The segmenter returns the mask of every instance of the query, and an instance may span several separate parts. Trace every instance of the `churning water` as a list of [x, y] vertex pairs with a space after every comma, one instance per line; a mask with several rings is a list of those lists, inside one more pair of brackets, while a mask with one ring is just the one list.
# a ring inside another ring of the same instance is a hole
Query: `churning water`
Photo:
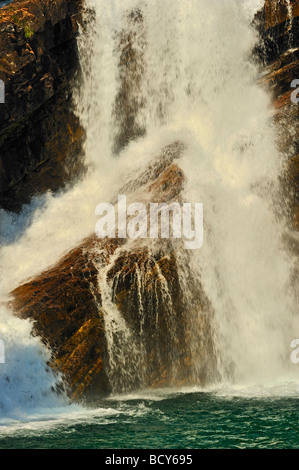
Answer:
[[[207, 424], [199, 410], [203, 407], [219, 415], [231, 433], [238, 436], [244, 402], [250, 404], [246, 411], [248, 424], [264, 413], [266, 419], [274, 405], [278, 416], [281, 408], [277, 396], [291, 395], [290, 402], [283, 398], [290, 419], [294, 418], [289, 403], [295, 403], [298, 387], [298, 370], [290, 361], [290, 342], [298, 335], [295, 302], [290, 283], [294, 262], [283, 246], [282, 237], [286, 229], [279, 207], [279, 177], [285, 161], [275, 146], [275, 130], [271, 122], [271, 105], [269, 96], [257, 85], [258, 69], [251, 55], [258, 36], [250, 25], [255, 9], [261, 2], [205, 0], [143, 0], [86, 0], [86, 26], [82, 29], [79, 44], [82, 78], [76, 94], [76, 108], [86, 132], [85, 155], [89, 170], [84, 179], [67, 192], [38, 199], [18, 217], [2, 212], [4, 224], [0, 260], [4, 277], [0, 291], [2, 299], [23, 280], [54, 264], [62, 254], [74, 246], [85, 236], [93, 232], [96, 220], [94, 212], [98, 202], [111, 200], [121, 185], [142, 168], [167, 145], [179, 140], [185, 145], [184, 154], [179, 163], [188, 179], [184, 194], [185, 201], [204, 203], [204, 244], [200, 251], [192, 253], [192, 271], [194, 279], [199, 279], [213, 310], [211, 325], [218, 372], [216, 388], [206, 392], [178, 393], [162, 399], [164, 410], [157, 407], [154, 399], [141, 397], [132, 406], [132, 400], [101, 403], [99, 410], [87, 410], [67, 404], [65, 396], [55, 394], [55, 383], [59, 381], [45, 366], [49, 353], [41, 344], [30, 336], [30, 324], [14, 318], [3, 306], [0, 320], [4, 339], [8, 343], [6, 364], [0, 366], [0, 407], [4, 433], [0, 446], [21, 445], [35, 445], [40, 426], [52, 436], [48, 426], [63, 426], [66, 433], [74, 433], [74, 447], [79, 447], [83, 428], [77, 429], [73, 420], [80, 420], [93, 432], [99, 426], [123, 426], [129, 413], [132, 426], [143, 416], [145, 423], [158, 413], [163, 426], [181, 426], [193, 412], [200, 426], [208, 433]], [[109, 300], [111, 294], [103, 283], [107, 314], [106, 320], [112, 380], [119, 365], [114, 361], [121, 355], [113, 341], [118, 333], [123, 339], [123, 347], [130, 343], [128, 331]], [[190, 437], [181, 440], [175, 432], [169, 446], [199, 446], [199, 437], [191, 438], [195, 431], [190, 428]], [[207, 446], [239, 446], [235, 439], [213, 441], [213, 433], [201, 441]], [[122, 446], [116, 438], [93, 442], [91, 432], [87, 446]], [[275, 446], [275, 442], [261, 438], [261, 445]], [[173, 411], [177, 405], [182, 410], [176, 420]], [[240, 445], [254, 445], [249, 436]], [[240, 394], [240, 402], [233, 403], [230, 397]], [[287, 446], [284, 434], [277, 446]], [[289, 443], [293, 448], [297, 444], [290, 437]], [[252, 399], [255, 395], [264, 397], [257, 400]]]

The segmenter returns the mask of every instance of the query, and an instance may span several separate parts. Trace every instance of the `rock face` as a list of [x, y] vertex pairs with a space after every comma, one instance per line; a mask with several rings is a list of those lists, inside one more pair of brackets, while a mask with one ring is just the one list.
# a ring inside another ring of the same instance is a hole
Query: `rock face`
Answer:
[[[133, 240], [113, 238], [101, 240], [91, 235], [53, 267], [16, 289], [10, 306], [19, 317], [33, 320], [33, 330], [52, 350], [51, 366], [62, 374], [67, 385], [69, 395], [74, 399], [92, 399], [107, 393], [129, 391], [139, 388], [178, 385], [204, 384], [214, 380], [217, 375], [212, 329], [213, 312], [199, 281], [200, 275], [187, 249], [182, 249], [181, 240]], [[266, 1], [264, 10], [256, 17], [264, 46], [257, 51], [267, 65], [260, 83], [271, 90], [275, 103], [279, 145], [289, 158], [285, 187], [290, 188], [291, 218], [293, 226], [299, 228], [299, 198], [297, 190], [299, 183], [299, 148], [293, 134], [298, 126], [298, 106], [291, 102], [291, 80], [299, 78], [298, 61], [298, 3]], [[184, 149], [178, 141], [167, 147], [144, 171], [120, 189], [119, 194], [126, 194], [129, 200], [148, 204], [149, 194], [151, 202], [183, 202], [185, 177], [179, 163]], [[142, 34], [142, 16], [129, 17], [131, 30], [120, 37], [120, 45], [123, 49], [120, 66], [120, 81], [124, 92], [118, 95], [115, 113], [125, 107], [129, 118], [128, 123], [121, 114], [122, 125], [115, 137], [116, 152], [126, 144], [126, 136], [130, 138], [143, 133], [138, 126], [135, 97], [128, 92], [128, 76], [139, 82], [139, 78], [125, 61], [129, 57], [133, 64], [142, 62], [142, 57], [133, 50], [130, 34]]]
[[265, 13], [265, 21], [264, 25], [266, 29], [277, 27], [281, 24], [284, 28], [288, 25], [285, 23], [290, 22], [290, 19], [295, 18], [299, 16], [299, 5], [297, 0], [294, 1], [290, 0], [265, 0], [264, 15]]
[[260, 83], [272, 93], [276, 112], [274, 117], [277, 130], [277, 143], [280, 149], [289, 158], [283, 182], [288, 200], [290, 224], [292, 228], [299, 229], [299, 145], [297, 137], [299, 130], [299, 104], [292, 102], [291, 95], [295, 89], [291, 87], [292, 80], [299, 79], [299, 1], [266, 0], [264, 9], [257, 17], [263, 44], [259, 52], [265, 63], [266, 67]]
[[56, 190], [83, 170], [80, 161], [81, 151], [80, 144], [84, 135], [77, 118], [72, 111], [70, 84], [78, 67], [76, 38], [81, 0], [18, 0], [0, 9], [0, 79], [5, 83], [6, 93], [6, 103], [0, 105], [0, 207], [10, 210], [19, 210], [23, 203], [29, 202], [32, 195], [48, 189]]
[[131, 139], [144, 135], [145, 130], [141, 122], [139, 122], [138, 117], [144, 105], [141, 90], [143, 80], [145, 67], [143, 55], [143, 50], [146, 43], [145, 34], [144, 19], [142, 13], [139, 9], [135, 9], [128, 12], [126, 26], [119, 36], [119, 47], [120, 53], [119, 64], [119, 90], [116, 97], [114, 109], [115, 122], [114, 151], [117, 155], [122, 148], [126, 146]]
[[[212, 311], [199, 282], [195, 280], [189, 251], [181, 248], [181, 240], [158, 240], [154, 243], [140, 239], [99, 239], [93, 234], [51, 269], [13, 291], [12, 307], [19, 317], [34, 320], [34, 330], [53, 351], [52, 367], [63, 373], [70, 394], [74, 399], [95, 397], [112, 391], [121, 392], [138, 388], [201, 383], [209, 382], [215, 374], [215, 359], [211, 331]], [[181, 144], [175, 143], [164, 149], [159, 157], [141, 174], [133, 181], [129, 181], [119, 194], [127, 194], [131, 200], [147, 203], [146, 196], [150, 193], [152, 202], [181, 201], [185, 178], [177, 162], [183, 149]]]
[[277, 59], [279, 55], [291, 48], [298, 46], [299, 14], [299, 5], [298, 1], [286, 0], [265, 0], [265, 6], [256, 16], [257, 24], [263, 39], [260, 52], [266, 61], [269, 62]]

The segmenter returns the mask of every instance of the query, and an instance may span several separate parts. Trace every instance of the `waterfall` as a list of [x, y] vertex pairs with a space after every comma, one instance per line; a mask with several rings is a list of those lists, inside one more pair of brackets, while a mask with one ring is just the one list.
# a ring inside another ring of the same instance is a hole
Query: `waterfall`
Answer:
[[38, 338], [34, 338], [30, 335], [32, 326], [30, 322], [19, 319], [13, 316], [7, 308], [0, 306], [0, 336], [4, 338], [5, 356], [5, 362], [0, 364], [0, 421], [5, 417], [12, 419], [25, 419], [26, 414], [34, 412], [37, 409], [44, 409], [67, 405], [68, 401], [61, 390], [61, 379], [53, 373], [47, 363], [50, 359], [51, 355], [50, 351], [42, 345]]
[[148, 155], [148, 149], [159, 149], [179, 137], [186, 149], [181, 165], [189, 181], [184, 196], [186, 200], [203, 202], [205, 206], [205, 239], [203, 248], [194, 255], [194, 276], [201, 281], [214, 313], [211, 318], [219, 372], [223, 380], [252, 381], [276, 377], [290, 369], [290, 343], [295, 333], [295, 306], [289, 286], [293, 261], [283, 247], [282, 236], [286, 229], [283, 220], [278, 216], [279, 178], [284, 162], [275, 145], [275, 130], [271, 121], [270, 98], [256, 83], [258, 70], [250, 56], [258, 37], [250, 27], [247, 3], [230, 0], [224, 2], [187, 0], [183, 3], [171, 0], [147, 2], [143, 1], [107, 2], [89, 0], [89, 6], [95, 11], [95, 22], [82, 36], [83, 91], [79, 108], [87, 127], [86, 151], [92, 169], [97, 169], [118, 155], [118, 161], [127, 161], [129, 173], [140, 166], [143, 155]]
[[[203, 373], [199, 362], [212, 351], [216, 356], [217, 380], [238, 383], [255, 383], [293, 375], [289, 345], [296, 335], [296, 312], [290, 281], [294, 262], [283, 246], [282, 237], [286, 229], [284, 221], [279, 217], [279, 178], [284, 162], [275, 145], [275, 130], [271, 121], [270, 97], [257, 85], [258, 69], [250, 56], [258, 38], [250, 23], [252, 17], [247, 7], [259, 2], [232, 0], [151, 0], [86, 0], [86, 23], [81, 27], [79, 45], [82, 73], [76, 96], [76, 108], [86, 132], [85, 152], [88, 171], [84, 179], [69, 191], [54, 195], [48, 194], [30, 216], [30, 225], [23, 224], [20, 235], [1, 246], [0, 261], [6, 276], [1, 287], [1, 299], [6, 299], [7, 293], [22, 282], [57, 262], [63, 253], [77, 245], [80, 240], [94, 231], [95, 221], [94, 211], [99, 202], [111, 200], [120, 188], [166, 146], [178, 140], [184, 143], [185, 151], [179, 163], [187, 178], [184, 201], [204, 203], [204, 244], [201, 250], [189, 254], [178, 252], [178, 269], [181, 288], [185, 291], [184, 304], [193, 305], [186, 312], [189, 329], [192, 333], [188, 347], [194, 363], [194, 379]], [[98, 280], [102, 296], [109, 357], [110, 378], [118, 391], [126, 389], [124, 381], [132, 381], [139, 388], [143, 383], [141, 370], [146, 356], [145, 346], [149, 333], [144, 322], [144, 304], [135, 303], [140, 329], [137, 337], [130, 331], [127, 320], [121, 317], [113, 302], [116, 286], [106, 281], [111, 264]], [[25, 342], [30, 350], [15, 367], [12, 358], [1, 372], [0, 407], [4, 407], [9, 385], [19, 381], [14, 406], [22, 405], [23, 388], [31, 390], [31, 400], [51, 393], [57, 379], [45, 369], [49, 353], [40, 342], [30, 336], [30, 329], [27, 323], [15, 337], [12, 333], [6, 356]], [[212, 340], [203, 338], [197, 329], [198, 321], [192, 290], [200, 282], [212, 316], [206, 315]], [[171, 299], [161, 276], [158, 272], [162, 288], [170, 339], [179, 350], [177, 325], [173, 324]], [[136, 270], [137, 300], [145, 286], [146, 267]], [[177, 358], [172, 356], [168, 358], [175, 370]], [[118, 372], [122, 364], [127, 374], [120, 377]], [[192, 276], [187, 279], [186, 265], [190, 267]], [[156, 331], [156, 346], [162, 348]], [[29, 212], [26, 207], [19, 219]]]
[[102, 307], [104, 311], [105, 335], [106, 333], [108, 356], [108, 376], [112, 391], [122, 392], [127, 390], [131, 387], [134, 389], [139, 388], [142, 383], [142, 369], [143, 357], [142, 352], [138, 347], [134, 334], [130, 329], [112, 301], [113, 297], [113, 291], [108, 284], [106, 280], [109, 270], [113, 266], [114, 256], [112, 261], [101, 273], [99, 277], [99, 286], [102, 297]]

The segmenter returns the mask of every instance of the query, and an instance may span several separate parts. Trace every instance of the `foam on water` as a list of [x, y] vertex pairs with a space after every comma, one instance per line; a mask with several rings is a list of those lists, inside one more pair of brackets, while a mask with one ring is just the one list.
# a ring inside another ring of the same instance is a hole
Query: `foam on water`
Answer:
[[0, 364], [0, 421], [4, 416], [14, 419], [21, 419], [34, 410], [42, 408], [49, 408], [60, 405], [65, 405], [69, 402], [64, 395], [59, 396], [56, 392], [56, 387], [60, 377], [54, 375], [50, 369], [46, 364], [50, 358], [50, 352], [42, 345], [38, 339], [31, 336], [32, 325], [27, 321], [21, 320], [13, 316], [7, 308], [0, 306], [0, 336], [5, 339], [5, 363]]
[[[284, 251], [281, 240], [285, 228], [274, 209], [278, 191], [278, 177], [284, 162], [275, 145], [275, 131], [272, 127], [270, 99], [256, 84], [258, 70], [249, 58], [257, 39], [256, 34], [248, 25], [255, 7], [255, 2], [207, 0], [122, 1], [86, 0], [87, 6], [95, 11], [95, 19], [81, 36], [79, 47], [82, 70], [82, 84], [76, 95], [77, 111], [86, 130], [85, 154], [89, 170], [84, 180], [68, 191], [34, 200], [19, 216], [1, 213], [3, 224], [0, 257], [1, 270], [4, 274], [0, 288], [1, 299], [5, 300], [11, 290], [27, 278], [32, 277], [56, 262], [67, 251], [92, 232], [96, 223], [95, 208], [99, 202], [109, 201], [123, 183], [143, 167], [165, 146], [180, 138], [186, 149], [181, 165], [188, 179], [184, 200], [204, 203], [205, 235], [203, 250], [194, 254], [196, 268], [194, 275], [199, 276], [215, 313], [213, 320], [214, 341], [222, 383], [234, 383], [235, 390], [251, 389], [276, 380], [291, 381], [298, 369], [290, 362], [290, 342], [296, 335], [296, 309], [289, 283], [293, 262]], [[50, 354], [41, 343], [30, 335], [31, 324], [15, 318], [2, 306], [0, 322], [6, 330], [1, 333], [5, 342], [7, 363], [0, 366], [0, 408], [3, 414], [16, 418], [27, 412], [44, 421], [43, 414], [38, 417], [38, 410], [44, 408], [64, 410], [65, 396], [58, 397], [51, 391], [58, 379], [46, 367]], [[120, 36], [124, 27], [132, 27], [136, 34], [134, 46], [142, 56], [143, 74], [138, 90], [140, 107], [136, 111], [136, 126], [145, 130], [145, 135], [138, 134], [120, 153], [117, 159], [113, 154], [115, 135], [115, 99], [119, 90]], [[142, 12], [142, 31], [136, 31], [128, 19], [127, 12], [137, 9]], [[267, 389], [274, 393], [288, 394], [294, 386], [284, 385]]]

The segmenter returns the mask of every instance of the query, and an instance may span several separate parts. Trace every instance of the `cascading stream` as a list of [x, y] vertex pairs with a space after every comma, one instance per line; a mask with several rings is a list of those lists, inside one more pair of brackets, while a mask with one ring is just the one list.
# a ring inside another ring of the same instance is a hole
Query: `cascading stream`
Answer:
[[[289, 345], [295, 334], [296, 311], [289, 285], [293, 262], [283, 249], [281, 237], [285, 229], [283, 220], [277, 220], [274, 209], [279, 189], [278, 178], [284, 161], [275, 146], [275, 131], [271, 123], [270, 97], [256, 85], [258, 71], [250, 56], [258, 37], [249, 25], [254, 2], [234, 0], [183, 0], [121, 1], [86, 0], [86, 4], [95, 14], [81, 33], [79, 45], [82, 74], [82, 81], [76, 95], [77, 112], [86, 131], [85, 154], [89, 170], [84, 180], [69, 191], [55, 196], [48, 195], [31, 217], [31, 222], [16, 241], [7, 242], [1, 247], [0, 262], [6, 276], [1, 287], [1, 299], [6, 299], [7, 293], [27, 278], [55, 263], [63, 253], [76, 246], [81, 239], [94, 231], [95, 219], [94, 212], [98, 202], [111, 200], [120, 187], [164, 147], [180, 139], [187, 148], [180, 163], [188, 180], [184, 195], [186, 202], [204, 202], [204, 244], [201, 250], [190, 255], [193, 279], [199, 279], [215, 314], [210, 318], [219, 376], [223, 381], [239, 383], [255, 383], [292, 376]], [[22, 402], [22, 386], [16, 388], [16, 400], [6, 407], [7, 383], [23, 382], [23, 374], [29, 377], [28, 387], [32, 390], [32, 401], [50, 391], [56, 380], [42, 368], [49, 357], [37, 339], [29, 349], [33, 354], [16, 362], [25, 366], [14, 367], [16, 355], [8, 356], [5, 372], [0, 367], [0, 376], [6, 385], [0, 389], [0, 407], [14, 409]], [[120, 356], [120, 352], [131, 339], [125, 324], [111, 303], [113, 292], [104, 279], [100, 279], [106, 311], [106, 323], [111, 365]], [[18, 351], [21, 342], [31, 342], [27, 327], [10, 341], [10, 351]], [[197, 330], [189, 343], [196, 367], [200, 371]], [[33, 374], [27, 374], [27, 367], [37, 371], [39, 382], [34, 382]], [[196, 311], [190, 314], [190, 325], [196, 325]], [[179, 275], [185, 278], [183, 263]], [[143, 289], [141, 272], [138, 286]], [[116, 335], [123, 344], [115, 345]], [[147, 333], [144, 328], [140, 337], [144, 338]]]
[[[105, 91], [109, 97], [110, 123], [102, 132], [110, 138], [101, 138], [90, 128], [86, 142], [92, 142], [95, 168], [101, 165], [102, 140], [109, 143], [105, 150], [113, 153], [116, 133], [118, 149], [126, 147], [122, 156], [134, 166], [134, 155], [143, 155], [150, 148], [160, 148], [179, 138], [187, 148], [181, 165], [188, 179], [188, 183], [184, 196], [188, 201], [205, 203], [205, 245], [195, 256], [194, 276], [200, 279], [215, 314], [211, 319], [220, 375], [224, 381], [251, 381], [274, 378], [290, 369], [289, 346], [295, 331], [295, 304], [288, 289], [293, 262], [283, 249], [281, 237], [285, 230], [284, 223], [275, 216], [275, 206], [279, 191], [279, 177], [284, 161], [275, 146], [275, 130], [271, 122], [269, 96], [256, 85], [258, 70], [250, 56], [258, 38], [250, 27], [246, 2], [231, 0], [223, 2], [202, 0], [179, 2], [168, 0], [148, 3], [143, 1], [111, 2], [108, 9], [105, 2], [90, 2], [96, 13], [95, 25], [91, 35], [95, 46], [84, 88], [91, 106], [96, 110]], [[97, 51], [97, 47], [114, 52], [104, 71]], [[127, 111], [131, 124], [130, 131], [125, 127], [121, 130], [122, 123], [121, 104]], [[92, 97], [90, 93], [96, 80], [106, 72], [107, 76]], [[108, 34], [101, 45], [103, 26]], [[131, 137], [131, 142], [125, 139], [120, 143], [121, 134]], [[112, 94], [111, 82], [115, 88]]]
[[112, 391], [122, 392], [128, 390], [132, 387], [133, 389], [139, 388], [142, 383], [142, 365], [143, 359], [142, 352], [138, 346], [134, 333], [130, 329], [125, 320], [121, 315], [114, 303], [112, 302], [113, 292], [106, 279], [109, 268], [113, 265], [114, 257], [105, 269], [101, 273], [98, 279], [102, 300], [102, 307], [104, 311], [104, 318], [106, 339], [107, 343], [108, 362], [108, 376]]

